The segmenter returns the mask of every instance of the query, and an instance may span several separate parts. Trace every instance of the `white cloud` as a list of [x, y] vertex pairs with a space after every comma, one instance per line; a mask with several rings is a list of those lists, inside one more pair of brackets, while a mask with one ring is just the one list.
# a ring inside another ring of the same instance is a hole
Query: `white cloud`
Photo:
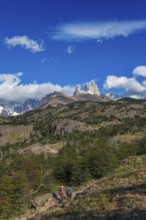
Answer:
[[141, 95], [129, 95], [130, 98], [137, 99], [145, 99], [145, 96]]
[[67, 48], [66, 53], [68, 54], [72, 54], [73, 53], [75, 49], [75, 45], [69, 45]]
[[143, 86], [146, 87], [146, 81], [145, 79], [142, 83]]
[[36, 41], [31, 39], [27, 36], [15, 36], [11, 38], [6, 37], [5, 40], [6, 45], [10, 48], [10, 47], [14, 47], [19, 46], [24, 47], [26, 49], [30, 49], [32, 53], [33, 52], [34, 53], [44, 51], [43, 44], [43, 42], [39, 43]]
[[80, 40], [97, 39], [95, 40], [102, 39], [106, 39], [113, 38], [117, 36], [121, 36], [126, 37], [130, 34], [132, 34], [136, 32], [136, 31], [145, 30], [146, 28], [146, 20], [142, 20], [138, 21], [126, 21], [114, 22], [116, 21], [111, 22], [107, 22], [89, 23], [83, 23], [79, 22], [60, 25], [61, 26], [56, 27], [56, 30], [54, 30], [53, 39], [58, 40], [67, 40], [69, 41]]
[[135, 75], [137, 75], [141, 76], [146, 77], [146, 66], [139, 66], [135, 68], [132, 73]]
[[20, 77], [24, 74], [21, 72], [19, 72], [15, 74], [7, 74], [3, 73], [5, 74], [0, 74], [0, 87], [2, 85], [6, 85], [11, 87], [11, 85], [17, 85], [21, 82]]
[[114, 89], [123, 90], [123, 96], [128, 97], [146, 99], [146, 81], [140, 82], [135, 78], [128, 78], [124, 76], [118, 77], [114, 75], [108, 75], [104, 84], [104, 89]]
[[0, 74], [0, 98], [1, 98], [13, 101], [19, 101], [23, 102], [28, 99], [31, 98], [38, 99], [38, 100], [50, 93], [55, 91], [59, 91], [63, 93], [68, 95], [72, 95], [74, 91], [75, 87], [69, 85], [65, 86], [62, 87], [62, 86], [56, 84], [52, 84], [51, 82], [39, 84], [35, 82], [36, 83], [25, 84], [25, 85], [21, 83], [21, 76], [24, 74], [20, 72], [21, 73], [9, 74], [4, 74], [6, 73]]
[[146, 91], [146, 88], [141, 84], [134, 78], [128, 78], [123, 76], [119, 77], [111, 75], [109, 75], [108, 77], [107, 75], [106, 81], [104, 85], [104, 88], [107, 89], [115, 88], [116, 89], [123, 89], [127, 92], [132, 92], [136, 91], [137, 92], [141, 92], [139, 93]]

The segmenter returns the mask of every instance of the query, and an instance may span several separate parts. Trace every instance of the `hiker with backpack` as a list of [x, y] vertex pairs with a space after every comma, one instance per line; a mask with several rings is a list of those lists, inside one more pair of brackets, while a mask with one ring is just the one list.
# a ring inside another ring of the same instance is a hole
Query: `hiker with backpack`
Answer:
[[72, 190], [69, 186], [66, 190], [66, 194], [68, 199], [71, 199], [72, 197]]

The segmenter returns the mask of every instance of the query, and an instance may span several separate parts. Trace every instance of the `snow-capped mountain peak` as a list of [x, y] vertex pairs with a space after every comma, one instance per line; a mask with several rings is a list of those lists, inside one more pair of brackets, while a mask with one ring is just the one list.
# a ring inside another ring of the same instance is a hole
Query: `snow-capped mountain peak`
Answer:
[[32, 99], [27, 100], [23, 103], [21, 103], [13, 101], [9, 101], [2, 99], [0, 101], [0, 116], [7, 117], [11, 116], [15, 116], [31, 110], [32, 110], [38, 106], [39, 101]]

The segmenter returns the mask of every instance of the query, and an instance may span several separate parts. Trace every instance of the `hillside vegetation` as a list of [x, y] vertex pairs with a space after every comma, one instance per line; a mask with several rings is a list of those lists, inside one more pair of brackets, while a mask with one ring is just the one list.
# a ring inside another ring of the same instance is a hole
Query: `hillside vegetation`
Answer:
[[[136, 178], [136, 173], [140, 167], [144, 175], [145, 163], [145, 156], [140, 156], [146, 154], [146, 102], [129, 99], [122, 99], [124, 100], [105, 102], [101, 103], [97, 102], [78, 102], [69, 104], [64, 106], [52, 107], [49, 106], [45, 109], [37, 109], [16, 117], [6, 119], [0, 118], [0, 168], [1, 172], [0, 193], [0, 218], [4, 219], [24, 213], [30, 206], [31, 200], [38, 196], [42, 195], [49, 192], [55, 192], [62, 184], [66, 186], [70, 185], [75, 190], [81, 188], [90, 181], [95, 180], [96, 182], [93, 188], [88, 191], [87, 196], [77, 196], [75, 202], [73, 202], [73, 209], [63, 210], [67, 213], [81, 213], [88, 208], [94, 213], [103, 211], [103, 213], [113, 209], [120, 208], [126, 209], [127, 207], [120, 202], [121, 195], [116, 189], [117, 186], [121, 187], [126, 194], [121, 194], [127, 202], [127, 196], [129, 192], [129, 188], [133, 186], [132, 175], [134, 176], [134, 183], [141, 191], [144, 178], [139, 184], [139, 176]], [[137, 207], [145, 207], [137, 205], [137, 203], [129, 208], [133, 209]], [[97, 197], [94, 196], [94, 191], [101, 195]], [[120, 163], [124, 163], [124, 172], [122, 165], [119, 169]], [[127, 192], [123, 187], [127, 186]], [[122, 161], [126, 160], [127, 165]], [[139, 164], [135, 167], [134, 163]], [[134, 159], [128, 160], [129, 157]]]
[[75, 196], [74, 199], [64, 204], [64, 209], [60, 209], [56, 210], [55, 208], [44, 213], [40, 213], [29, 219], [32, 220], [39, 219], [43, 220], [50, 219], [62, 219], [66, 220], [73, 219], [101, 219], [112, 220], [116, 219], [121, 220], [126, 219], [131, 220], [142, 219], [142, 220], [146, 219], [146, 168], [146, 155], [142, 156], [131, 156], [124, 160], [120, 167], [115, 170], [113, 174], [108, 174], [107, 176], [91, 182], [86, 184], [82, 190], [78, 191]]

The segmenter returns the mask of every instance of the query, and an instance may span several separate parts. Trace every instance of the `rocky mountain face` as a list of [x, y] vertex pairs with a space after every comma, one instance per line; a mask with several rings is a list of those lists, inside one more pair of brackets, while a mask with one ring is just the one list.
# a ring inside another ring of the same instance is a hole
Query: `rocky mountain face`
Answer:
[[8, 108], [2, 105], [0, 107], [0, 116], [5, 117], [7, 117], [13, 115], [13, 113], [14, 113], [15, 116], [15, 113], [13, 112], [12, 112], [8, 109], [6, 109]]
[[61, 93], [62, 92], [56, 92], [56, 91], [50, 94], [45, 97], [40, 101], [39, 108], [45, 108], [50, 106], [55, 107], [59, 106], [60, 105], [65, 105], [76, 102], [88, 101], [99, 102], [106, 102], [111, 100], [111, 98], [103, 94], [100, 94], [97, 84], [93, 81], [91, 81], [85, 86], [85, 90], [81, 90], [79, 86], [77, 87], [76, 88], [73, 96], [69, 96]]
[[100, 96], [100, 94], [97, 84], [96, 85], [95, 81], [91, 81], [88, 83], [87, 84], [85, 87], [85, 90], [81, 90], [80, 86], [77, 86], [74, 93], [74, 96], [77, 96], [81, 94], [90, 94]]
[[101, 102], [105, 102], [111, 100], [105, 95], [101, 95], [99, 96], [95, 94], [87, 93], [80, 93], [77, 95], [73, 96], [69, 96], [64, 94], [60, 92], [55, 91], [55, 92], [49, 94], [42, 98], [40, 101], [33, 99], [26, 100], [24, 103], [8, 101], [4, 100], [0, 100], [0, 116], [5, 117], [15, 116], [29, 111], [38, 108], [45, 108], [50, 106], [55, 107], [62, 105], [66, 105], [71, 103], [83, 101], [90, 101]]
[[41, 106], [45, 105], [48, 101], [56, 99], [56, 97], [64, 97], [65, 99], [65, 95], [60, 92], [54, 91], [54, 92], [47, 95], [40, 100], [39, 106]]
[[39, 103], [40, 102], [34, 99], [29, 99], [24, 102], [24, 103], [13, 101], [9, 101], [2, 99], [0, 99], [0, 116], [5, 117], [15, 116], [31, 110], [32, 110], [38, 106]]
[[43, 108], [52, 107], [50, 106], [55, 107], [63, 105], [66, 105], [71, 103], [80, 102], [90, 101], [95, 102], [106, 102], [112, 100], [106, 96], [106, 95], [101, 94], [103, 95], [98, 96], [94, 94], [81, 94], [73, 96], [68, 96], [63, 94], [59, 92], [55, 92], [49, 95], [48, 95], [41, 100], [39, 105], [38, 108], [45, 109]]

